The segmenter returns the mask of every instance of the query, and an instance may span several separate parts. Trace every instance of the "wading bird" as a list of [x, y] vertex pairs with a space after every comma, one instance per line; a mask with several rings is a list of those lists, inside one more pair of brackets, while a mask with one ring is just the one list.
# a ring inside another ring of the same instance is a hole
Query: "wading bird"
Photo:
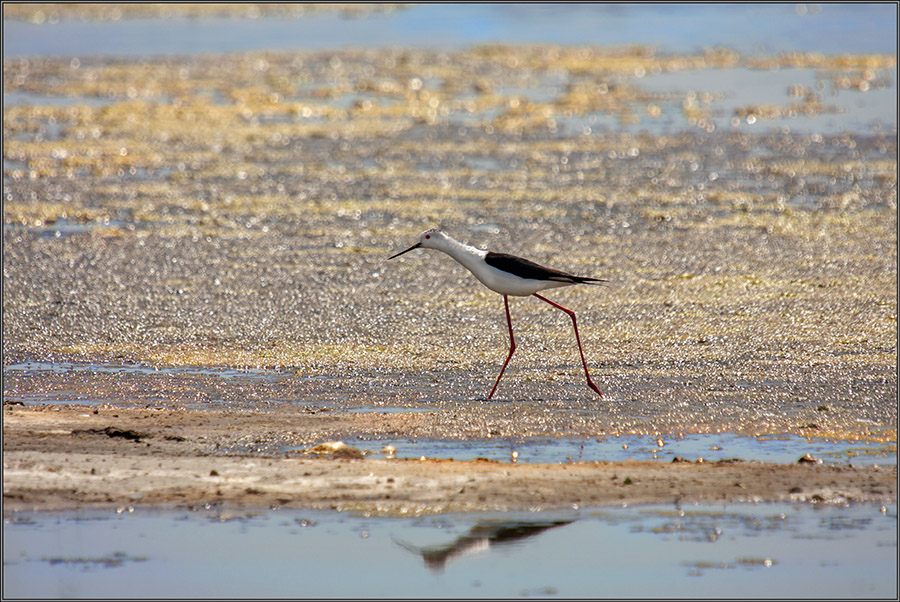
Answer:
[[436, 229], [430, 229], [421, 234], [417, 243], [407, 249], [388, 258], [392, 259], [418, 248], [438, 250], [444, 252], [468, 269], [487, 287], [503, 296], [510, 339], [509, 353], [487, 399], [491, 399], [516, 348], [507, 296], [533, 296], [567, 313], [571, 318], [588, 386], [602, 397], [602, 393], [591, 379], [583, 352], [574, 312], [538, 294], [545, 289], [581, 284], [598, 284], [606, 281], [601, 279], [578, 276], [542, 266], [526, 259], [508, 254], [481, 250], [462, 243]]

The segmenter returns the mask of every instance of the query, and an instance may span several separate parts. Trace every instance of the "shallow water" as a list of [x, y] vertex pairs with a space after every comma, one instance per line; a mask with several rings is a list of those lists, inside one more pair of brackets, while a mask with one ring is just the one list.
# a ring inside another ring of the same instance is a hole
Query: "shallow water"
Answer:
[[[677, 458], [690, 461], [714, 461], [736, 459], [786, 464], [794, 463], [807, 453], [825, 465], [897, 465], [896, 446], [853, 441], [833, 442], [782, 434], [756, 438], [728, 433], [716, 434], [697, 434], [649, 436], [624, 436], [595, 439], [566, 439], [534, 438], [519, 440], [455, 440], [411, 439], [346, 440], [347, 444], [379, 455], [388, 445], [395, 450], [389, 456], [399, 458], [429, 458], [461, 460], [485, 459], [502, 462], [541, 463], [650, 461], [671, 462]], [[297, 451], [303, 448], [287, 447], [284, 451]]]
[[[675, 5], [499, 5], [495, 4], [439, 5], [425, 4], [354, 19], [328, 12], [297, 18], [115, 18], [106, 22], [63, 18], [38, 24], [4, 21], [4, 57], [49, 56], [104, 56], [144, 58], [217, 52], [340, 50], [350, 48], [420, 48], [458, 50], [481, 44], [550, 44], [619, 47], [643, 45], [664, 53], [696, 53], [716, 47], [756, 56], [797, 51], [827, 53], [895, 53], [897, 6], [885, 5]], [[663, 93], [697, 89], [722, 95], [712, 103], [713, 114], [706, 119], [717, 127], [749, 132], [777, 128], [809, 132], [871, 131], [896, 126], [896, 68], [865, 92], [827, 89], [815, 69], [760, 69], [736, 68], [639, 75], [631, 84], [642, 90]], [[559, 120], [560, 134], [578, 135], [583, 131], [647, 131], [656, 135], [678, 133], [686, 128], [680, 102], [658, 101], [659, 117], [626, 124], [603, 111]], [[734, 109], [758, 103], [784, 104], [789, 86], [800, 86], [824, 94], [828, 113], [754, 122], [734, 121]], [[39, 94], [4, 89], [3, 106], [40, 105], [105, 104], [107, 99], [88, 97], [43, 97]], [[567, 86], [569, 77], [558, 78], [552, 73], [535, 87], [498, 87], [501, 94], [522, 96], [532, 102], [547, 102]], [[456, 125], [472, 127], [497, 116], [489, 112], [450, 120]], [[358, 92], [331, 99], [332, 106], [348, 108], [362, 98]], [[644, 102], [632, 108], [642, 114]], [[166, 104], [170, 101], [161, 96], [154, 100]]]
[[783, 597], [897, 597], [897, 506], [822, 506], [777, 504], [726, 506], [657, 506], [545, 513], [442, 515], [413, 519], [375, 518], [336, 513], [276, 510], [253, 514], [232, 514], [215, 508], [153, 513], [127, 507], [115, 512], [19, 513], [4, 516], [4, 596], [9, 597], [366, 597], [662, 597]]
[[[655, 135], [671, 135], [683, 132], [688, 125], [682, 110], [682, 95], [691, 92], [708, 94], [709, 114], [703, 119], [719, 131], [750, 133], [764, 131], [833, 133], [848, 132], [876, 133], [896, 128], [897, 69], [886, 69], [883, 76], [864, 92], [854, 89], [839, 89], [816, 69], [753, 69], [741, 67], [725, 69], [706, 69], [647, 74], [629, 82], [635, 88], [660, 97], [652, 103], [660, 112], [656, 117], [647, 118], [647, 100], [636, 100], [628, 104], [634, 114], [643, 116], [630, 124], [603, 110], [557, 119], [560, 135], [577, 137], [586, 132], [597, 134], [606, 132], [651, 133]], [[738, 110], [761, 106], [782, 106], [792, 100], [788, 91], [793, 87], [814, 91], [823, 98], [824, 113], [812, 116], [801, 113], [782, 117], [756, 120], [736, 117]], [[109, 104], [112, 100], [87, 96], [75, 97], [4, 91], [3, 107], [24, 105], [47, 106], [100, 105]], [[566, 82], [539, 81], [532, 87], [510, 88], [501, 86], [497, 89], [502, 94], [524, 98], [532, 102], [550, 102], [566, 87]], [[493, 157], [466, 157], [467, 167], [484, 172], [507, 171], [514, 167]], [[453, 116], [448, 121], [455, 126], [477, 128], [483, 120], [496, 118], [496, 108], [486, 111]], [[344, 108], [360, 101], [364, 97], [356, 92], [333, 100], [332, 105]], [[432, 166], [422, 164], [419, 169], [425, 172], [443, 169], [444, 165]], [[67, 233], [64, 227], [56, 227], [55, 232]], [[155, 99], [166, 105], [165, 99]], [[16, 166], [8, 162], [7, 169]]]
[[238, 19], [220, 18], [119, 19], [108, 21], [63, 20], [39, 25], [10, 21], [4, 23], [3, 56], [100, 54], [126, 56], [212, 52], [402, 46], [455, 49], [474, 44], [494, 43], [515, 44], [529, 43], [615, 46], [635, 44], [654, 45], [667, 52], [694, 51], [703, 47], [725, 46], [743, 52], [780, 52], [798, 50], [832, 53], [895, 52], [897, 12], [896, 5], [861, 4], [808, 5], [773, 4], [674, 5], [580, 4], [527, 5], [515, 4], [425, 4], [353, 20], [329, 12], [297, 19], [275, 18]]

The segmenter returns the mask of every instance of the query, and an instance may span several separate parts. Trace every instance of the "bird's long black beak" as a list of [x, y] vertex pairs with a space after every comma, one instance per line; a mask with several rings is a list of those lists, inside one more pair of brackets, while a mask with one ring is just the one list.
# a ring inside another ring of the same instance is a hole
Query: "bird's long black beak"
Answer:
[[407, 249], [392, 256], [387, 259], [389, 260], [395, 258], [406, 253], [415, 249], [419, 248], [421, 245], [420, 243], [416, 243], [416, 244]]

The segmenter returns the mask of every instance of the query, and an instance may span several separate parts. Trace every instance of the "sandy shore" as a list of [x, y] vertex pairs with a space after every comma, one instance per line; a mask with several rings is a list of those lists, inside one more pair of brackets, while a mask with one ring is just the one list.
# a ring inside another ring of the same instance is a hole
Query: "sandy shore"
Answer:
[[702, 503], [779, 502], [838, 503], [853, 502], [896, 503], [897, 470], [894, 466], [841, 467], [802, 463], [782, 465], [750, 461], [581, 463], [545, 465], [479, 461], [385, 459], [383, 455], [355, 457], [353, 452], [320, 457], [298, 453], [271, 455], [233, 455], [225, 451], [235, 439], [248, 436], [265, 439], [274, 427], [302, 436], [332, 428], [335, 435], [348, 425], [335, 424], [335, 418], [291, 411], [248, 413], [118, 409], [93, 410], [87, 407], [8, 407], [4, 414], [4, 497], [6, 510], [45, 510], [93, 507], [190, 507], [210, 504], [228, 508], [288, 507], [347, 510], [393, 515], [474, 511], [509, 511], [652, 503]]

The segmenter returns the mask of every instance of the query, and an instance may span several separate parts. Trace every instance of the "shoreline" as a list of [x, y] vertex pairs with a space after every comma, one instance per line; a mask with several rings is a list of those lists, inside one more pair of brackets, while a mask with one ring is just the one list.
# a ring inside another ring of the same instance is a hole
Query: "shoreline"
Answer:
[[[263, 439], [272, 437], [272, 416], [258, 413], [236, 423], [234, 414], [221, 411], [188, 412], [117, 408], [95, 414], [83, 407], [7, 407], [4, 412], [4, 512], [120, 508], [168, 509], [211, 505], [230, 509], [293, 508], [351, 511], [390, 516], [411, 516], [449, 512], [528, 511], [665, 503], [896, 503], [897, 466], [830, 466], [811, 463], [775, 464], [744, 459], [660, 462], [638, 461], [549, 464], [512, 463], [487, 460], [379, 459], [338, 452], [323, 458], [291, 454], [230, 454], [221, 450], [225, 436]], [[295, 414], [296, 420], [278, 421], [279, 428], [298, 434], [311, 417]]]

